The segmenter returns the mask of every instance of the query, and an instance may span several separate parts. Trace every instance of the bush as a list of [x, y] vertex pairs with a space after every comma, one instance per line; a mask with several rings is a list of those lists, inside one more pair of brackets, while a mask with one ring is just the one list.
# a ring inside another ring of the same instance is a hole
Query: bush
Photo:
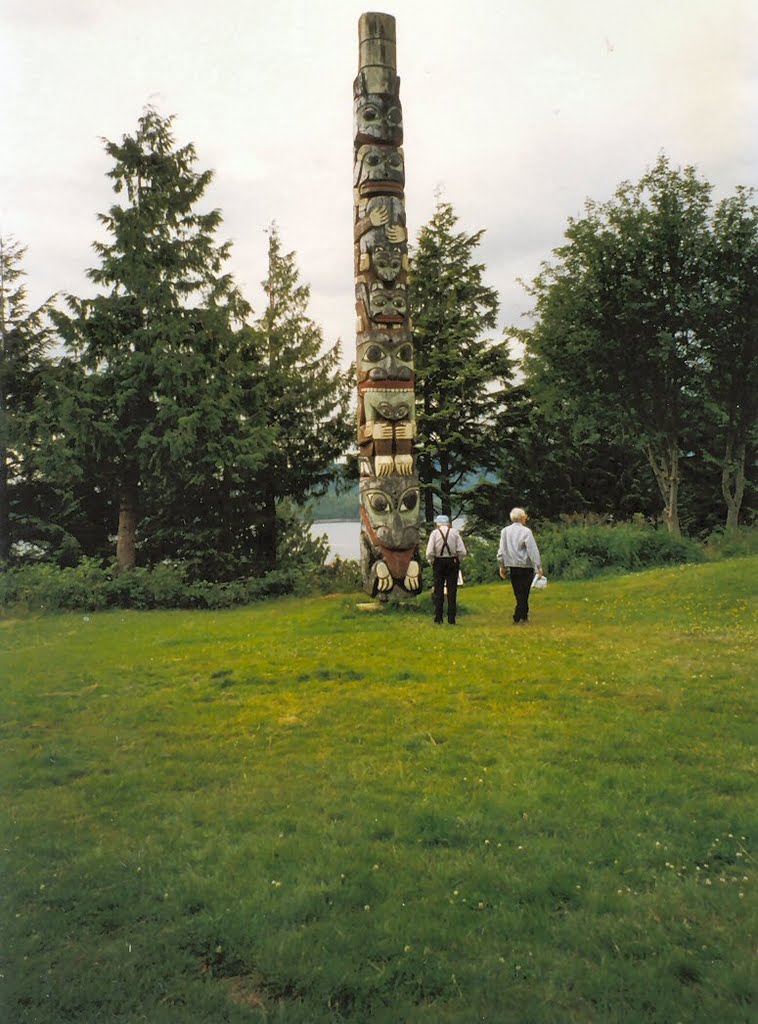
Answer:
[[42, 564], [7, 570], [0, 574], [0, 606], [35, 611], [93, 611], [113, 607], [144, 610], [176, 608], [220, 609], [295, 592], [297, 577], [292, 569], [276, 570], [264, 576], [223, 583], [208, 581], [188, 581], [186, 567], [179, 564], [161, 564], [152, 568], [138, 567], [119, 575], [113, 566], [104, 566], [98, 560], [86, 558], [73, 568], [60, 568], [51, 564]]
[[546, 574], [557, 579], [574, 580], [584, 579], [610, 572], [633, 572], [660, 566], [704, 561], [704, 555], [701, 547], [695, 542], [686, 538], [672, 536], [666, 531], [636, 521], [631, 523], [611, 524], [548, 525], [539, 532], [538, 541]]
[[758, 529], [743, 526], [728, 530], [722, 529], [713, 532], [705, 541], [705, 554], [710, 561], [724, 558], [743, 557], [758, 554]]

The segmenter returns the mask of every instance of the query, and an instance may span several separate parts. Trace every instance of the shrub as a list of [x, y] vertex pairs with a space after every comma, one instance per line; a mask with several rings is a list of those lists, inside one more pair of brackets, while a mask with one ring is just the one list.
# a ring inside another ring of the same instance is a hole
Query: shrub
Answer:
[[538, 541], [546, 574], [559, 579], [574, 580], [583, 579], [609, 572], [632, 572], [665, 565], [699, 562], [704, 558], [701, 547], [695, 542], [686, 538], [672, 536], [666, 531], [636, 521], [632, 523], [610, 524], [597, 523], [592, 525], [572, 524], [548, 525], [539, 532]]
[[113, 607], [139, 609], [195, 608], [206, 609], [226, 608], [293, 592], [298, 577], [292, 569], [276, 570], [264, 576], [223, 583], [208, 581], [188, 581], [185, 565], [165, 563], [151, 568], [138, 567], [118, 575], [113, 566], [105, 566], [94, 559], [83, 559], [75, 568], [60, 568], [51, 564], [39, 564], [0, 572], [0, 606], [37, 611], [93, 611]]
[[[499, 539], [495, 540], [465, 535], [464, 540], [467, 551], [467, 555], [462, 564], [462, 572], [466, 584], [476, 584], [497, 582], [498, 576], [497, 553]], [[431, 585], [431, 568], [427, 574]]]
[[715, 560], [723, 558], [742, 557], [758, 554], [758, 529], [746, 526], [743, 526], [728, 530], [722, 529], [713, 532], [705, 541], [705, 554], [708, 559]]

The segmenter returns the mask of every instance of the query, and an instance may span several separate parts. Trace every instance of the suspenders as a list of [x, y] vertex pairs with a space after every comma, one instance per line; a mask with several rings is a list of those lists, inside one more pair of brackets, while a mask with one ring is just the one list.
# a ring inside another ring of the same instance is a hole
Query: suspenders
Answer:
[[[448, 540], [450, 529], [449, 527], [447, 534], [443, 534], [441, 526], [436, 526], [443, 538], [443, 547], [438, 557], [455, 557], [452, 552], [449, 546]], [[442, 553], [447, 549], [447, 556]]]

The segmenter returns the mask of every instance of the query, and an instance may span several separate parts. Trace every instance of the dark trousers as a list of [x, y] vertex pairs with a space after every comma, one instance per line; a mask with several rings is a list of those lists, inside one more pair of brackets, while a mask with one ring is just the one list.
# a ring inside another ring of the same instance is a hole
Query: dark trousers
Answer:
[[443, 622], [444, 591], [447, 583], [448, 615], [448, 623], [455, 623], [457, 607], [457, 596], [459, 565], [458, 559], [450, 557], [436, 557], [433, 563], [433, 588], [434, 616], [435, 622]]
[[516, 606], [513, 617], [514, 622], [528, 621], [529, 613], [529, 602], [530, 590], [534, 574], [533, 567], [509, 567], [509, 573], [512, 587], [516, 600]]

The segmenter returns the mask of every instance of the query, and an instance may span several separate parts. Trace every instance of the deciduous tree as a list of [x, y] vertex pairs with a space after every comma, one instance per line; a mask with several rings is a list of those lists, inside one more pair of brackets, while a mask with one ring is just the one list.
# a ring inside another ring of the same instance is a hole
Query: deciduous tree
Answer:
[[717, 420], [721, 450], [715, 453], [721, 465], [721, 488], [727, 511], [726, 526], [732, 528], [738, 526], [746, 485], [747, 453], [756, 446], [756, 423], [758, 419], [758, 211], [754, 190], [739, 188], [735, 195], [720, 202], [715, 210], [712, 233], [712, 279], [708, 292], [709, 298], [707, 324], [704, 336], [705, 390]]
[[553, 261], [545, 264], [529, 290], [535, 301], [534, 326], [519, 333], [527, 348], [527, 378], [539, 407], [549, 415], [551, 408], [571, 413], [580, 431], [586, 426], [610, 434], [632, 436], [648, 460], [662, 497], [664, 522], [672, 533], [679, 533], [680, 458], [691, 431], [696, 431], [703, 400], [703, 337], [708, 297], [711, 187], [690, 167], [675, 169], [664, 156], [636, 184], [623, 183], [608, 203], [587, 202], [584, 217], [569, 220], [565, 245], [555, 250]]

